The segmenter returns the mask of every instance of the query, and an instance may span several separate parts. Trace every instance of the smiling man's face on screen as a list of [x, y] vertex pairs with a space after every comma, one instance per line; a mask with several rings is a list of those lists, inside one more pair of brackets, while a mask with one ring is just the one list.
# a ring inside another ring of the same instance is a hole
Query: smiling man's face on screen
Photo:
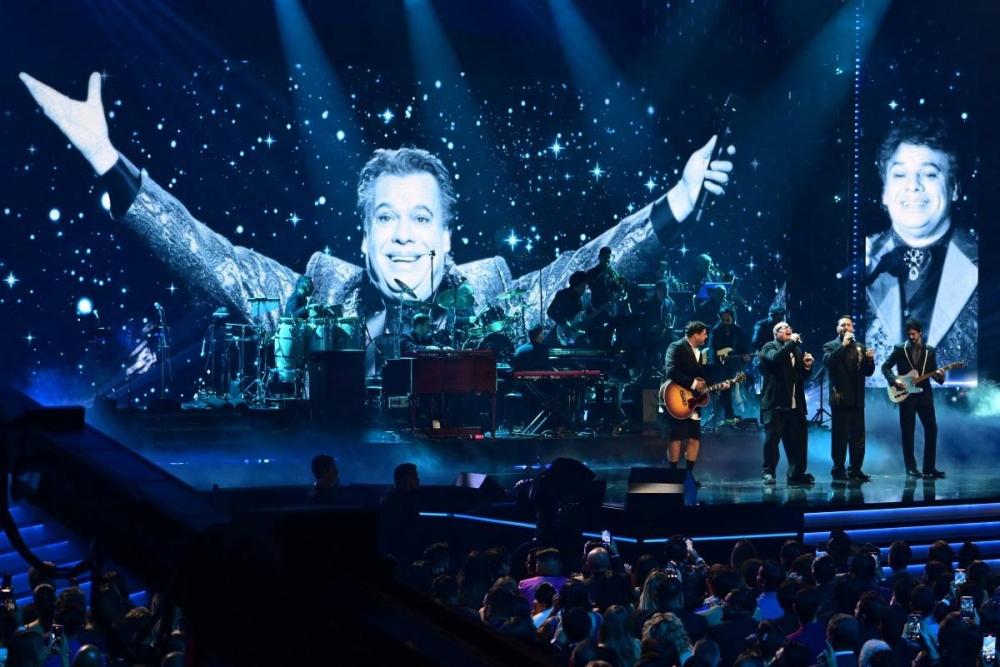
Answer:
[[[426, 301], [442, 279], [446, 255], [450, 252], [450, 232], [444, 218], [440, 190], [435, 177], [425, 171], [401, 175], [382, 175], [373, 185], [373, 210], [371, 219], [366, 222], [366, 230], [362, 246], [372, 281], [383, 294], [391, 298], [400, 298], [401, 290], [395, 280], [400, 281], [415, 291], [418, 299]], [[432, 262], [434, 275], [432, 280], [431, 273]]]

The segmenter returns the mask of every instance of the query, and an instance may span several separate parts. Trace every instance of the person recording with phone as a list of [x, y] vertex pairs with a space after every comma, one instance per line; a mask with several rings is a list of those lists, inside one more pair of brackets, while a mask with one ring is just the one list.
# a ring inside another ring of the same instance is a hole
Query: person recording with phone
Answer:
[[[834, 480], [841, 481], [852, 480], [866, 482], [872, 478], [861, 470], [865, 455], [865, 378], [873, 375], [875, 370], [874, 351], [855, 339], [853, 319], [845, 314], [836, 323], [837, 338], [824, 344], [824, 362], [829, 378], [829, 399], [832, 412], [831, 455], [833, 467], [831, 473]], [[844, 468], [849, 445], [850, 468]]]

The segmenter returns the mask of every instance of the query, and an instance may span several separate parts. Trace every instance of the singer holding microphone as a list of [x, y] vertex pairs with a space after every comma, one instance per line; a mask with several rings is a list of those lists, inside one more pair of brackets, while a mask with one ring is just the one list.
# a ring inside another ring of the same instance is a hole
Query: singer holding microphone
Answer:
[[783, 445], [788, 461], [787, 483], [791, 485], [810, 485], [814, 483], [814, 476], [806, 472], [808, 456], [806, 405], [804, 386], [811, 373], [814, 357], [801, 349], [801, 335], [794, 333], [789, 323], [781, 321], [773, 327], [774, 339], [762, 347], [760, 368], [763, 377], [761, 396], [761, 420], [765, 429], [762, 473], [761, 477], [764, 484], [774, 484], [780, 456], [778, 448], [779, 439]]
[[[836, 323], [837, 338], [824, 344], [824, 363], [828, 372], [830, 383], [829, 401], [832, 413], [832, 433], [831, 438], [832, 476], [835, 481], [853, 480], [864, 482], [871, 480], [862, 470], [865, 453], [865, 377], [871, 377], [875, 370], [874, 351], [857, 341], [854, 334], [854, 325], [851, 317], [844, 315]], [[849, 467], [844, 467], [849, 444]]]

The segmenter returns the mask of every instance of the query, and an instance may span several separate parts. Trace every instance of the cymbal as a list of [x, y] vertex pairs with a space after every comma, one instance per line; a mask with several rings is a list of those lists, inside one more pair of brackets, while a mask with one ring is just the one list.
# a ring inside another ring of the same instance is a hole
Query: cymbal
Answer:
[[496, 300], [508, 300], [525, 295], [528, 291], [527, 289], [515, 288], [502, 293], [496, 296]]
[[459, 288], [440, 292], [435, 299], [435, 303], [439, 306], [444, 308], [461, 310], [471, 308], [475, 300], [471, 289], [465, 290]]
[[212, 317], [222, 319], [230, 317], [230, 313], [228, 311], [225, 307], [219, 307], [212, 315]]
[[280, 299], [271, 297], [257, 296], [259, 297], [249, 297], [248, 300], [251, 303], [273, 303], [275, 304], [280, 303]]
[[404, 295], [416, 300], [418, 298], [416, 294], [413, 289], [409, 287], [406, 283], [397, 278], [398, 279], [393, 279]]

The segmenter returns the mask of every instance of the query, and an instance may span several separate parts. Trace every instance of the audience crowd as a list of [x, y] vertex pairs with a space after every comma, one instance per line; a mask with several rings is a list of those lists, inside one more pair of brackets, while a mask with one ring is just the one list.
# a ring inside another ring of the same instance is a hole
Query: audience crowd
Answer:
[[[943, 539], [933, 544], [923, 567], [911, 567], [912, 550], [904, 540], [887, 545], [855, 544], [844, 530], [833, 530], [822, 550], [790, 539], [772, 553], [759, 553], [748, 539], [735, 542], [728, 562], [708, 563], [700, 556], [694, 543], [674, 535], [661, 547], [625, 562], [614, 541], [578, 541], [575, 548], [541, 529], [534, 539], [522, 545], [499, 545], [454, 555], [447, 543], [433, 543], [422, 550], [394, 541], [398, 551], [383, 551], [394, 557], [400, 578], [455, 611], [551, 656], [553, 664], [577, 667], [769, 667], [989, 667], [996, 663], [991, 645], [1000, 626], [1000, 591], [976, 544], [967, 541], [956, 553]], [[387, 498], [390, 515], [416, 523], [415, 503], [405, 502], [406, 493], [419, 487], [414, 464], [404, 464], [397, 470], [396, 485]]]

